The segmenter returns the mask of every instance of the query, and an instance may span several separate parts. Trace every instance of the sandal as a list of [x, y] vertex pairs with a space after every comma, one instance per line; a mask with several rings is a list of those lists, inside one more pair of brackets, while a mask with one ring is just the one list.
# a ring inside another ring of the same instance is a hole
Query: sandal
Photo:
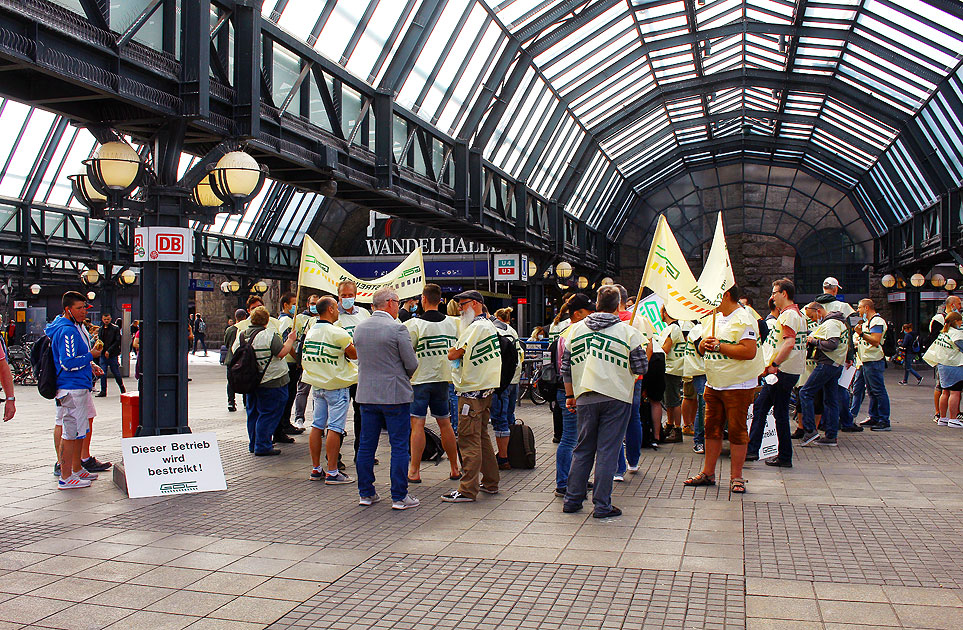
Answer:
[[692, 487], [695, 486], [711, 486], [715, 485], [715, 480], [714, 476], [708, 476], [703, 472], [701, 472], [695, 476], [684, 481], [684, 485]]
[[746, 479], [742, 478], [732, 478], [730, 482], [730, 493], [734, 493], [741, 494], [746, 492]]

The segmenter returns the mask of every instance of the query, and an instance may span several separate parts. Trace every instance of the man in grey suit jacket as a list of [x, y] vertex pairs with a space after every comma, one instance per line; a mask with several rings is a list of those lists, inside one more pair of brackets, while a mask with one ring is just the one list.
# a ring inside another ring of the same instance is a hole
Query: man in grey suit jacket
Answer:
[[418, 365], [408, 330], [397, 318], [399, 309], [398, 294], [392, 289], [385, 288], [376, 292], [373, 297], [371, 317], [358, 324], [354, 332], [354, 341], [358, 356], [358, 384], [356, 398], [361, 410], [361, 428], [357, 458], [357, 471], [361, 506], [369, 506], [381, 499], [375, 491], [374, 458], [382, 429], [387, 430], [391, 449], [390, 470], [392, 508], [401, 510], [419, 506], [419, 501], [408, 494], [408, 479], [410, 427], [409, 407], [414, 395], [410, 380]]

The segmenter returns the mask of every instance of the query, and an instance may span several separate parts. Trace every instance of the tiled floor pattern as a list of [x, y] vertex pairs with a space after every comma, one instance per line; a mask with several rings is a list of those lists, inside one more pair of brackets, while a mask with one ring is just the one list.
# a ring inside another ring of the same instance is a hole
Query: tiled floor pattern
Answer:
[[746, 564], [746, 575], [824, 582], [883, 584], [910, 586], [963, 588], [963, 542], [955, 533], [959, 528], [959, 511], [884, 507], [747, 503], [744, 505]]
[[34, 542], [56, 536], [66, 531], [67, 526], [42, 523], [27, 523], [4, 519], [0, 519], [0, 553], [19, 548]]
[[[499, 495], [456, 506], [439, 503], [437, 496], [450, 487], [446, 463], [423, 470], [424, 483], [411, 489], [424, 503], [419, 509], [397, 514], [383, 503], [367, 511], [356, 507], [356, 486], [330, 487], [307, 481], [307, 439], [283, 447], [282, 458], [253, 458], [248, 454], [243, 414], [227, 414], [223, 400], [223, 367], [192, 363], [192, 429], [217, 432], [229, 486], [228, 492], [129, 501], [107, 481], [78, 494], [57, 491], [50, 474], [49, 403], [30, 391], [18, 391], [19, 417], [1, 427], [9, 456], [0, 472], [0, 614], [0, 628], [136, 628], [246, 629], [306, 625], [312, 614], [317, 627], [622, 628], [746, 627], [751, 630], [963, 629], [963, 578], [953, 562], [961, 554], [954, 535], [963, 505], [963, 436], [929, 423], [930, 389], [891, 386], [895, 431], [890, 434], [843, 434], [837, 449], [797, 449], [794, 470], [773, 470], [759, 463], [748, 465], [749, 495], [729, 498], [727, 460], [720, 461], [719, 486], [694, 491], [680, 486], [701, 464], [688, 441], [643, 454], [642, 470], [614, 488], [615, 501], [626, 513], [610, 523], [562, 513], [554, 497], [554, 455], [548, 406], [523, 405], [518, 415], [533, 426], [538, 446], [538, 468], [504, 473]], [[115, 397], [99, 401], [94, 451], [103, 460], [119, 453], [119, 415]], [[385, 465], [375, 469], [384, 484]]]
[[745, 628], [744, 581], [738, 576], [701, 573], [594, 567], [560, 564], [464, 559], [402, 554], [378, 554], [284, 616], [271, 629], [322, 628], [340, 629], [395, 628], [536, 628], [554, 630], [565, 628], [635, 629], [663, 628], [729, 630]]

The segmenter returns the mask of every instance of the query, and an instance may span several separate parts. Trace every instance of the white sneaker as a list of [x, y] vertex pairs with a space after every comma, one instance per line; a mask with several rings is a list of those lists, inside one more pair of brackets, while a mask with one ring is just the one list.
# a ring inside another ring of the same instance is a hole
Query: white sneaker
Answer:
[[58, 488], [66, 490], [89, 487], [92, 482], [88, 479], [82, 479], [74, 475], [70, 475], [72, 476], [65, 480], [61, 477], [58, 481]]
[[98, 474], [89, 472], [82, 468], [79, 472], [73, 473], [74, 476], [84, 479], [92, 481], [98, 479]]
[[625, 476], [616, 474], [613, 478], [613, 481], [618, 482], [624, 482], [624, 477]]
[[937, 421], [938, 426], [947, 426], [949, 421], [948, 419], [944, 418], [939, 418]]
[[366, 497], [360, 497], [359, 504], [361, 506], [370, 506], [380, 501], [381, 497], [377, 494]]
[[409, 494], [403, 500], [399, 501], [394, 501], [392, 504], [392, 509], [399, 510], [403, 510], [420, 506], [420, 501]]
[[963, 421], [956, 419], [948, 419], [947, 426], [953, 428], [963, 428]]
[[304, 428], [305, 422], [306, 421], [302, 418], [295, 418], [293, 422], [292, 423], [294, 427], [300, 429]]
[[636, 474], [640, 469], [640, 467], [638, 466], [627, 466], [627, 471], [632, 474]]

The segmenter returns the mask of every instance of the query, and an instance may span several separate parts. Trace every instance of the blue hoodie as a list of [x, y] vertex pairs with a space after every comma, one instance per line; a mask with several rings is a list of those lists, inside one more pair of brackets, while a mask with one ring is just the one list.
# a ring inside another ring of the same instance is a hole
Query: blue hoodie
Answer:
[[91, 365], [93, 358], [90, 352], [90, 341], [86, 333], [81, 331], [81, 327], [70, 319], [60, 315], [45, 327], [45, 333], [51, 340], [51, 347], [55, 364], [58, 370], [57, 381], [58, 389], [76, 390], [81, 389], [91, 390], [93, 386], [93, 371]]

